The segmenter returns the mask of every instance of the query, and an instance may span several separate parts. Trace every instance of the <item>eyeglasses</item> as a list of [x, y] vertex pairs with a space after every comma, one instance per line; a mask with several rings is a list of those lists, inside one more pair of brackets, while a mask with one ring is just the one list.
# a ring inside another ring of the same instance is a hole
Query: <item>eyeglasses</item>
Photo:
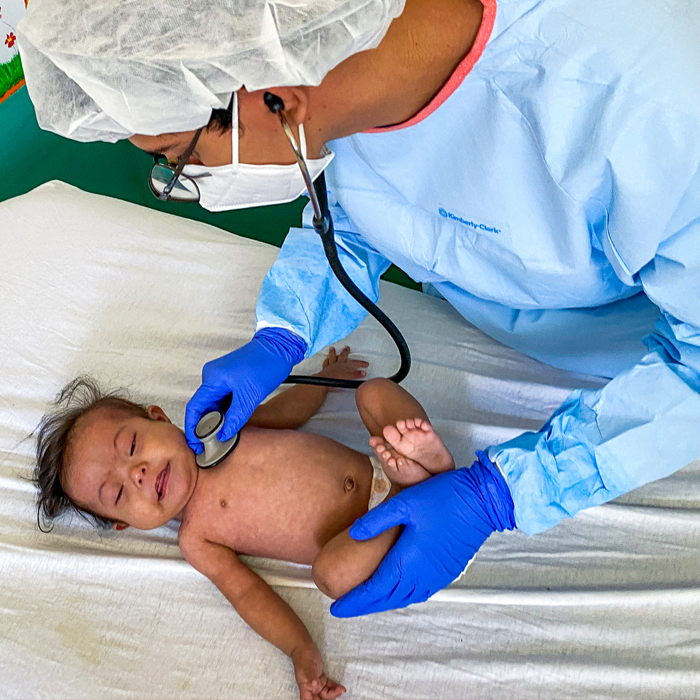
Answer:
[[170, 201], [196, 203], [200, 200], [200, 191], [195, 181], [192, 177], [182, 173], [190, 158], [195, 148], [201, 133], [204, 127], [197, 129], [191, 142], [186, 150], [180, 157], [175, 166], [160, 162], [162, 155], [154, 156], [154, 162], [149, 177], [149, 185], [153, 194], [161, 201]]

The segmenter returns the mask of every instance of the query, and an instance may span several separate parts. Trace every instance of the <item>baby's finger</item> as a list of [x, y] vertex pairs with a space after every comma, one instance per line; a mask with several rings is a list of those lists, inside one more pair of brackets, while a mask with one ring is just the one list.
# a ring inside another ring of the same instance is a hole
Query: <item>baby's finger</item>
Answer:
[[315, 681], [310, 682], [306, 682], [299, 686], [300, 694], [300, 700], [319, 700], [319, 690], [316, 688], [321, 686]]
[[345, 361], [347, 358], [350, 352], [350, 348], [349, 346], [345, 346], [341, 352], [339, 356], [340, 361]]
[[324, 360], [322, 365], [325, 369], [328, 365], [336, 362], [336, 357], [335, 348], [331, 347], [328, 352], [328, 354]]
[[321, 694], [328, 683], [327, 677], [323, 673], [318, 677], [311, 681], [306, 683], [306, 689], [311, 693], [311, 697], [315, 700], [321, 700]]
[[326, 686], [320, 691], [319, 695], [322, 700], [332, 700], [338, 697], [342, 694], [346, 692], [346, 688], [343, 686], [333, 681], [329, 680]]
[[369, 362], [364, 361], [360, 360], [348, 360], [347, 365], [351, 368], [355, 369], [359, 369], [369, 367]]

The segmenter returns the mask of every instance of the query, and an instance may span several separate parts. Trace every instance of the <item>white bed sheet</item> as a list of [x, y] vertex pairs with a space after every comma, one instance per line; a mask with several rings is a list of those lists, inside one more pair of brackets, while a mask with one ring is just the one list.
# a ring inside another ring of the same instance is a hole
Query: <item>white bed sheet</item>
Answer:
[[[76, 374], [88, 371], [111, 387], [128, 386], [134, 399], [158, 403], [180, 424], [187, 398], [197, 386], [201, 364], [245, 342], [251, 336], [257, 291], [276, 249], [197, 223], [92, 194], [55, 182], [0, 205], [0, 599], [0, 697], [15, 698], [294, 698], [295, 684], [288, 659], [249, 630], [212, 584], [183, 562], [172, 524], [149, 533], [103, 533], [76, 519], [60, 522], [49, 536], [36, 530], [33, 487], [26, 480], [32, 471], [32, 433], [48, 401]], [[312, 586], [307, 567], [257, 559], [248, 560], [301, 615], [322, 651], [329, 675], [345, 684], [350, 698], [700, 698], [700, 464], [693, 463], [677, 474], [575, 518], [533, 539], [516, 532], [492, 536], [462, 580], [423, 605], [353, 620], [332, 619], [326, 598]], [[600, 380], [551, 369], [496, 343], [464, 322], [444, 301], [384, 283], [381, 304], [406, 334], [415, 362], [405, 386], [419, 398], [460, 463], [470, 463], [473, 450], [539, 426], [574, 387], [598, 387]], [[307, 428], [366, 450], [366, 437], [349, 392], [335, 391]], [[376, 322], [367, 321], [348, 339], [354, 351], [369, 360], [376, 375], [393, 371], [396, 351]]]

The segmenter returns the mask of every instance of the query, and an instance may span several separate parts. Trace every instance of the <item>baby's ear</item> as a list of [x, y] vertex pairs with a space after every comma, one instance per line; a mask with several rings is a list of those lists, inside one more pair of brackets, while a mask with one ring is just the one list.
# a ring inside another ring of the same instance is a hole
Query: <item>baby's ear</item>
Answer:
[[113, 522], [112, 524], [112, 528], [116, 531], [122, 531], [128, 528], [129, 526], [128, 524], [121, 522]]
[[163, 410], [159, 406], [151, 405], [147, 408], [148, 415], [151, 420], [162, 421], [170, 423], [170, 420]]

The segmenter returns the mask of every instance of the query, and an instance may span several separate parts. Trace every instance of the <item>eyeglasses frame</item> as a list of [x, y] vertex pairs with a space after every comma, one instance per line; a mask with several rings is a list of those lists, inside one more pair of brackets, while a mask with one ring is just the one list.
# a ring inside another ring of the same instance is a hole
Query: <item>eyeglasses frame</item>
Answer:
[[149, 186], [154, 196], [161, 201], [178, 201], [176, 197], [171, 197], [171, 193], [181, 175], [188, 179], [194, 186], [197, 192], [197, 200], [185, 200], [188, 202], [195, 202], [199, 201], [200, 195], [199, 189], [195, 181], [182, 172], [193, 152], [204, 127], [200, 127], [195, 133], [189, 145], [183, 154], [179, 158], [173, 170], [173, 174], [168, 182], [162, 192], [158, 192], [153, 185], [153, 171], [156, 166], [165, 167], [171, 169], [173, 166], [160, 164], [159, 160], [162, 156], [154, 156], [154, 164], [151, 169], [149, 176]]

